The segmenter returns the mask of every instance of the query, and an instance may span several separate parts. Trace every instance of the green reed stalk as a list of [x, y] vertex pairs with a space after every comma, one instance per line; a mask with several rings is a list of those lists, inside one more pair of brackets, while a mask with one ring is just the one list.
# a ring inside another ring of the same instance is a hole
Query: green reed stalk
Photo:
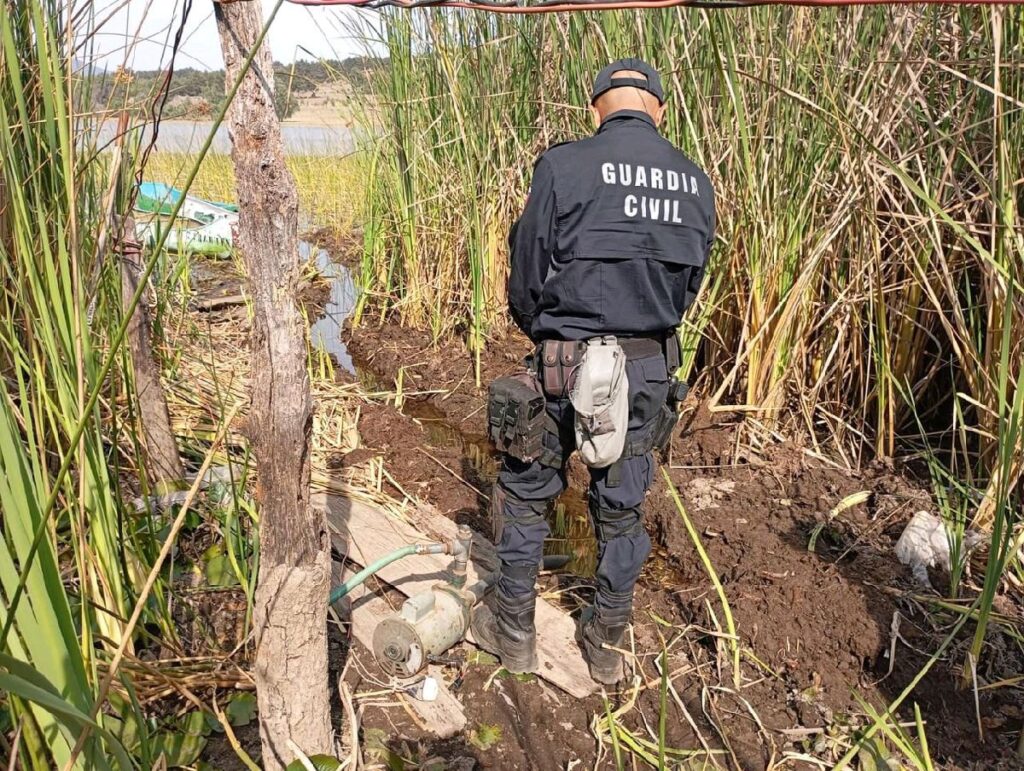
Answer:
[[690, 518], [666, 469], [662, 468], [662, 473], [674, 504], [682, 519], [693, 544], [718, 597], [723, 611], [728, 635], [727, 642], [731, 653], [733, 673], [733, 684], [737, 689], [741, 687], [742, 681], [742, 673], [740, 667], [740, 642], [728, 598], [709, 556], [704, 548], [699, 535]]
[[[100, 164], [78, 166], [81, 136], [91, 128], [86, 117], [73, 122], [68, 97], [72, 79], [65, 57], [66, 31], [60, 2], [11, 4], [0, 18], [0, 247], [0, 269], [6, 289], [0, 297], [0, 364], [5, 386], [0, 403], [0, 506], [4, 513], [4, 544], [0, 551], [4, 668], [12, 690], [7, 706], [15, 722], [24, 726], [22, 749], [26, 767], [41, 768], [68, 760], [72, 738], [86, 725], [97, 668], [97, 647], [121, 640], [120, 621], [130, 601], [137, 558], [121, 542], [122, 521], [98, 415], [84, 397], [87, 391], [99, 392], [102, 332], [111, 317], [103, 313], [92, 328], [87, 313], [90, 296], [117, 293], [119, 275], [95, 263], [95, 244], [106, 213], [101, 211], [104, 177]], [[107, 768], [124, 752], [101, 725], [97, 737], [86, 745], [82, 762], [92, 768]], [[37, 540], [36, 534], [47, 531], [47, 499], [61, 500], [61, 514], [48, 538]], [[62, 550], [77, 579], [70, 590], [62, 582]], [[61, 457], [76, 468], [75, 478], [51, 474]], [[96, 274], [100, 284], [87, 283]]]
[[[1003, 338], [1024, 339], [1024, 305], [1008, 302], [1009, 288], [1024, 285], [1019, 169], [1024, 167], [1024, 8], [813, 8], [781, 7], [719, 13], [690, 9], [505, 18], [450, 11], [389, 15], [387, 44], [394, 66], [383, 74], [381, 165], [388, 168], [367, 181], [371, 232], [364, 273], [365, 303], [385, 316], [465, 339], [471, 349], [507, 324], [504, 312], [508, 256], [503, 240], [525, 197], [533, 158], [547, 146], [591, 132], [585, 106], [591, 76], [611, 57], [641, 54], [661, 70], [670, 102], [663, 133], [708, 169], [717, 190], [719, 235], [701, 301], [683, 325], [684, 374], [699, 364], [713, 404], [735, 403], [764, 424], [801, 435], [849, 465], [915, 448], [920, 424], [958, 442], [949, 469], [984, 486], [1005, 479], [1012, 495], [1022, 472], [1020, 459], [1007, 466], [1001, 381], [1013, 392], [1023, 358], [1018, 347], [1002, 357]], [[1004, 533], [1017, 520], [991, 496], [974, 517], [973, 526]], [[1022, 569], [1010, 560], [1000, 570]]]
[[[28, 768], [66, 766], [106, 769], [124, 753], [97, 714], [98, 658], [112, 648], [131, 651], [131, 639], [122, 631], [127, 609], [134, 604], [148, 617], [153, 611], [145, 596], [134, 597], [143, 570], [160, 546], [153, 522], [138, 524], [121, 509], [116, 476], [117, 436], [111, 450], [98, 400], [110, 388], [108, 403], [116, 406], [122, 396], [119, 383], [110, 379], [115, 364], [126, 361], [120, 349], [129, 318], [163, 252], [159, 243], [147, 262], [136, 294], [122, 314], [117, 264], [107, 265], [100, 235], [106, 233], [111, 212], [124, 208], [124, 189], [117, 191], [117, 179], [130, 179], [134, 170], [113, 169], [111, 187], [104, 187], [104, 163], [95, 149], [98, 117], [84, 111], [90, 79], [75, 76], [70, 45], [87, 61], [92, 31], [84, 27], [71, 31], [64, 27], [64, 14], [76, 8], [60, 0], [7, 3], [0, 17], [0, 258], [5, 290], [0, 296], [0, 366], [6, 384], [0, 406], [0, 497], [4, 514], [5, 538], [0, 554], [0, 585], [2, 589], [0, 650], [28, 668], [3, 664], [12, 688], [6, 705], [22, 729], [22, 755]], [[184, 186], [188, 189], [212, 140], [212, 131]], [[154, 602], [162, 604], [163, 588], [154, 585]], [[69, 566], [74, 579], [65, 585], [62, 574]], [[166, 614], [157, 608], [155, 618], [166, 621]]]

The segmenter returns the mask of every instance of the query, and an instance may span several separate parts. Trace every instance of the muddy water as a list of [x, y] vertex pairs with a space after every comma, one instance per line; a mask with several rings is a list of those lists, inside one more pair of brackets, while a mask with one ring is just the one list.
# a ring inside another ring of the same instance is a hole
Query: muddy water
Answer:
[[[310, 332], [312, 344], [320, 348], [333, 357], [337, 364], [351, 374], [356, 374], [356, 370], [346, 346], [341, 337], [343, 324], [354, 309], [358, 296], [358, 290], [348, 269], [339, 263], [334, 262], [326, 250], [320, 249], [316, 253], [315, 264], [322, 277], [329, 282], [330, 294], [322, 314], [311, 326]], [[300, 256], [305, 262], [311, 258], [313, 248], [308, 242], [302, 241], [299, 246]]]
[[[329, 294], [322, 313], [311, 325], [310, 332], [312, 343], [333, 357], [336, 363], [352, 375], [357, 372], [341, 335], [343, 324], [354, 309], [358, 296], [358, 290], [350, 273], [346, 267], [333, 261], [325, 249], [317, 249], [315, 256], [315, 264], [320, 274], [329, 284]], [[193, 259], [190, 267], [193, 286], [202, 287], [201, 298], [210, 299], [243, 294], [243, 280], [233, 262], [227, 260]], [[303, 261], [309, 261], [314, 255], [314, 247], [306, 241], [299, 241], [299, 254]]]
[[[483, 483], [479, 490], [489, 496], [500, 466], [500, 455], [486, 436], [461, 430], [449, 420], [443, 411], [426, 399], [408, 399], [403, 406], [403, 412], [424, 425], [428, 445], [433, 447], [456, 448], [461, 451], [464, 463], [463, 468], [471, 468]], [[545, 555], [563, 555], [571, 558], [566, 569], [585, 578], [592, 576], [596, 567], [596, 545], [589, 517], [585, 491], [568, 488], [556, 501], [549, 519], [551, 534], [545, 544]], [[374, 387], [379, 388], [379, 383], [374, 382]]]

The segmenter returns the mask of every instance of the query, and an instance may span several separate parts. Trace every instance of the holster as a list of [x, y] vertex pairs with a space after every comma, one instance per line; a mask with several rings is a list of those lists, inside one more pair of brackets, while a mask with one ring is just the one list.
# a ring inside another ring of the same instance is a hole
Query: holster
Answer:
[[623, 457], [638, 456], [653, 451], [662, 451], [666, 449], [679, 419], [678, 405], [685, 399], [689, 389], [688, 383], [678, 378], [676, 374], [681, 360], [679, 342], [676, 331], [672, 330], [664, 339], [664, 353], [670, 378], [666, 403], [662, 405], [654, 419], [643, 429], [628, 437]]
[[674, 404], [664, 404], [660, 409], [651, 431], [650, 450], [662, 451], [666, 449], [670, 441], [673, 432], [678, 422], [679, 414]]
[[673, 376], [670, 381], [669, 386], [668, 399], [668, 403], [674, 407], [684, 401], [689, 389], [689, 384]]
[[677, 330], [673, 330], [670, 334], [666, 336], [665, 349], [666, 360], [670, 379], [668, 398], [669, 405], [674, 408], [684, 400], [689, 390], [689, 383], [678, 378], [677, 372], [681, 364], [681, 357], [680, 344]]
[[530, 462], [541, 457], [544, 453], [543, 441], [546, 428], [545, 398], [533, 376], [527, 373], [497, 379], [490, 384], [488, 399], [488, 434], [499, 450], [523, 461]]
[[548, 395], [554, 398], [567, 397], [572, 388], [586, 349], [586, 341], [572, 341], [546, 340], [539, 347], [539, 372], [544, 391]]

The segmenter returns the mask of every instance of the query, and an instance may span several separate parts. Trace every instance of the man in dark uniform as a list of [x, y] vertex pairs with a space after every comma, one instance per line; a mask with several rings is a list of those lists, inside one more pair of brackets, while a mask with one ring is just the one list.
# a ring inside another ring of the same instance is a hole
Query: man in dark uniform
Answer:
[[[545, 341], [579, 341], [614, 335], [626, 356], [629, 408], [628, 430], [622, 457], [607, 468], [590, 468], [589, 507], [599, 544], [596, 599], [580, 621], [580, 642], [595, 680], [616, 683], [623, 671], [620, 647], [631, 615], [634, 586], [652, 546], [642, 522], [642, 503], [653, 478], [655, 436], [669, 433], [677, 415], [671, 393], [680, 352], [674, 330], [699, 291], [715, 228], [714, 194], [707, 175], [657, 131], [666, 107], [658, 72], [639, 59], [624, 59], [606, 66], [596, 77], [590, 106], [598, 129], [592, 137], [554, 146], [537, 160], [526, 208], [510, 233], [511, 269], [508, 286], [509, 308], [516, 323], [539, 347], [530, 362], [540, 380], [545, 366], [563, 354], [548, 355]], [[493, 593], [474, 615], [473, 632], [481, 646], [497, 654], [510, 672], [524, 672], [536, 669], [534, 618], [537, 576], [549, 527], [545, 518], [550, 504], [566, 487], [565, 462], [575, 446], [573, 408], [566, 391], [551, 393], [545, 380], [545, 403], [550, 430], [543, 436], [543, 455], [528, 462], [506, 454], [491, 500], [501, 569]]]

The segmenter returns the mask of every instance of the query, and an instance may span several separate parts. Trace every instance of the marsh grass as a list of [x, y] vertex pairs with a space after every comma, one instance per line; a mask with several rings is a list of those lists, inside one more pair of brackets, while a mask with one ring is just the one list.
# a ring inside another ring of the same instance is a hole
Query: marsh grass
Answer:
[[[714, 409], [743, 411], [751, 430], [802, 436], [815, 452], [852, 469], [873, 457], [924, 457], [933, 475], [939, 509], [948, 521], [954, 556], [952, 593], [974, 597], [938, 653], [971, 621], [973, 631], [965, 679], [982, 658], [994, 599], [1001, 588], [1022, 586], [1020, 480], [1024, 465], [1024, 229], [1021, 218], [1024, 194], [1024, 8], [877, 7], [844, 9], [760, 8], [717, 13], [693, 9], [509, 18], [455, 11], [389, 13], [382, 37], [363, 29], [366, 40], [386, 47], [392, 64], [379, 86], [380, 139], [373, 145], [365, 213], [362, 318], [393, 319], [461, 340], [471, 353], [505, 330], [506, 235], [526, 196], [532, 161], [546, 146], [591, 133], [585, 106], [593, 73], [611, 59], [640, 54], [661, 70], [670, 102], [663, 132], [709, 172], [717, 192], [719, 229], [705, 288], [683, 324], [683, 375], [696, 375]], [[919, 769], [931, 766], [922, 727], [915, 738], [893, 729], [892, 717], [910, 689], [857, 736], [840, 767], [879, 731]], [[595, 722], [595, 734], [611, 742], [618, 768], [629, 751], [655, 766], [667, 759], [664, 747], [634, 743], [610, 707]], [[964, 586], [967, 528], [987, 534], [982, 578]], [[728, 615], [728, 598], [719, 590], [735, 686], [739, 684], [739, 634]]]
[[[334, 227], [345, 233], [349, 232], [361, 217], [365, 194], [363, 188], [368, 172], [364, 167], [367, 161], [363, 155], [329, 156], [299, 152], [286, 155], [286, 164], [295, 177], [299, 198], [300, 212], [307, 226]], [[204, 158], [197, 177], [191, 188], [191, 194], [208, 200], [232, 202], [236, 200], [236, 195], [233, 164], [229, 155], [211, 153]], [[182, 182], [196, 160], [195, 155], [186, 153], [158, 152], [152, 155], [147, 165], [145, 178], [175, 186]]]
[[[78, 763], [102, 770], [126, 762], [123, 748], [92, 710], [104, 652], [127, 642], [123, 627], [135, 595], [134, 582], [155, 541], [145, 522], [123, 520], [117, 476], [142, 467], [141, 456], [108, 445], [98, 393], [114, 404], [126, 396], [126, 378], [101, 379], [107, 337], [121, 322], [119, 265], [102, 257], [104, 238], [109, 237], [110, 215], [124, 200], [124, 180], [130, 176], [131, 160], [124, 154], [108, 168], [89, 161], [88, 116], [76, 117], [61, 2], [51, 2], [7, 4], [0, 20], [0, 264], [5, 289], [0, 297], [0, 366], [5, 386], [0, 404], [0, 492], [4, 537], [0, 553], [2, 648], [7, 709], [23, 740], [19, 747], [25, 767], [40, 768], [69, 763], [76, 740], [91, 730]], [[167, 614], [156, 605], [146, 619], [166, 631]]]
[[813, 451], [853, 468], [872, 457], [930, 455], [935, 478], [951, 492], [944, 500], [959, 563], [966, 526], [991, 534], [977, 631], [982, 637], [996, 586], [1020, 575], [1020, 477], [1024, 466], [1021, 435], [1024, 358], [1024, 232], [1020, 215], [1024, 192], [1024, 9], [891, 7], [834, 9], [761, 8], [722, 13], [688, 9], [510, 18], [458, 12], [390, 13], [381, 40], [393, 63], [379, 87], [380, 130], [367, 183], [362, 317], [391, 318], [463, 340], [470, 352], [504, 330], [508, 255], [503, 239], [525, 198], [532, 160], [548, 145], [591, 133], [585, 106], [593, 72], [610, 59], [639, 53], [661, 70], [670, 102], [663, 133], [709, 171], [717, 191], [719, 230], [707, 283], [683, 326], [683, 375], [697, 374], [715, 409], [742, 410], [752, 427], [804, 437]]
[[[455, 12], [389, 15], [384, 38], [392, 64], [380, 88], [381, 135], [368, 179], [365, 274], [366, 306], [441, 334], [459, 334], [471, 349], [505, 326], [506, 233], [525, 197], [532, 160], [547, 145], [591, 132], [584, 106], [592, 72], [608, 59], [630, 51], [646, 55], [664, 72], [671, 105], [664, 132], [710, 172], [718, 193], [720, 228], [708, 284], [685, 326], [685, 370], [699, 366], [716, 402], [736, 404], [770, 425], [799, 429], [852, 466], [869, 454], [891, 455], [916, 427], [903, 387], [925, 410], [928, 424], [949, 425], [956, 401], [969, 422], [970, 452], [989, 461], [994, 457], [996, 371], [1003, 334], [1020, 339], [1024, 318], [1019, 302], [1004, 320], [1007, 287], [1022, 282], [1024, 245], [1019, 213], [1024, 87], [1021, 9], [879, 9], [813, 10], [774, 7], [719, 14], [690, 9], [511, 19]], [[1008, 360], [1015, 373], [1020, 349]]]

